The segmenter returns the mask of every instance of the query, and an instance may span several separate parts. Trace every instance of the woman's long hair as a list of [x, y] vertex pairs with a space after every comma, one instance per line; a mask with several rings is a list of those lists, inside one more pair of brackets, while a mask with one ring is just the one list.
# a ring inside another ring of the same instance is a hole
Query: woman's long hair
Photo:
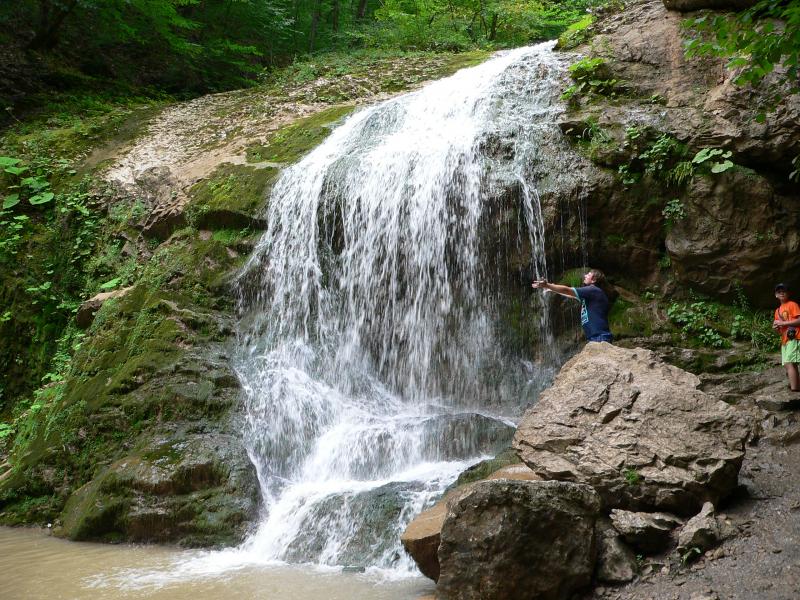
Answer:
[[600, 288], [606, 295], [610, 303], [613, 303], [617, 298], [619, 294], [614, 287], [614, 286], [609, 283], [604, 273], [598, 269], [592, 269], [588, 272], [593, 275], [593, 284]]

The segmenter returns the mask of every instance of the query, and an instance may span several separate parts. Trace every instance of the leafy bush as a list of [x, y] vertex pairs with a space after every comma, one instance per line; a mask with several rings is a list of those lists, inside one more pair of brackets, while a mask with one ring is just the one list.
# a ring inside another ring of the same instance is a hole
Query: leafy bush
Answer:
[[682, 202], [678, 199], [673, 199], [667, 202], [662, 212], [668, 227], [672, 227], [676, 222], [686, 218], [685, 208]]
[[590, 27], [595, 20], [592, 15], [588, 14], [576, 22], [570, 25], [562, 35], [558, 37], [557, 48], [567, 50], [577, 47], [589, 39], [591, 35]]
[[618, 81], [612, 77], [607, 61], [602, 58], [585, 58], [573, 64], [568, 69], [570, 76], [575, 82], [562, 95], [562, 99], [575, 103], [581, 97], [604, 96], [615, 96]]
[[674, 323], [680, 326], [685, 337], [692, 337], [698, 340], [703, 345], [715, 348], [723, 348], [731, 345], [713, 325], [719, 318], [719, 307], [706, 301], [698, 300], [688, 304], [680, 303], [672, 303], [667, 310], [667, 317]]

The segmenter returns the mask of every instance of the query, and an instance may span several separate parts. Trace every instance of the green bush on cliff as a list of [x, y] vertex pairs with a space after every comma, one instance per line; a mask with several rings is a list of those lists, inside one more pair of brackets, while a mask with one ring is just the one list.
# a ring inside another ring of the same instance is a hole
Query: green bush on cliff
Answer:
[[584, 97], [590, 99], [595, 96], [615, 96], [618, 92], [617, 88], [618, 80], [613, 78], [607, 61], [602, 58], [584, 58], [569, 66], [568, 71], [575, 83], [566, 89], [561, 98], [574, 104]]

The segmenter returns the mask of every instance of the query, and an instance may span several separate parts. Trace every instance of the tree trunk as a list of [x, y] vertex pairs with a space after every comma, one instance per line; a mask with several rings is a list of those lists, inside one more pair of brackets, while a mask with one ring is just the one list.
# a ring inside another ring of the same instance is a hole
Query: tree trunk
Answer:
[[50, 50], [56, 46], [58, 39], [58, 34], [65, 18], [73, 11], [77, 4], [77, 0], [71, 0], [63, 6], [54, 7], [50, 0], [40, 0], [39, 5], [39, 25], [34, 37], [28, 45], [29, 49], [39, 49]]
[[310, 53], [314, 51], [316, 36], [320, 18], [321, 6], [321, 0], [316, 0], [313, 11], [310, 29], [309, 40], [309, 51]]
[[357, 9], [356, 18], [359, 20], [363, 20], [365, 17], [367, 6], [367, 0], [360, 0]]
[[332, 29], [335, 33], [339, 31], [340, 4], [339, 0], [332, 0], [332, 8], [331, 15]]
[[496, 32], [498, 20], [498, 16], [495, 12], [492, 17], [491, 25], [488, 40], [490, 41], [494, 41], [496, 37]]

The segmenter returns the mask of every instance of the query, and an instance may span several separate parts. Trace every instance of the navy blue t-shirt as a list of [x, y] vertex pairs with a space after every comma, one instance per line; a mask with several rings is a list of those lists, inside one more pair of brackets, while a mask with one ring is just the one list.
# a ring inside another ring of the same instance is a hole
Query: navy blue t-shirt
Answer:
[[581, 323], [588, 341], [612, 341], [613, 337], [609, 329], [608, 316], [610, 305], [609, 299], [603, 290], [595, 285], [590, 285], [572, 289], [581, 303]]

